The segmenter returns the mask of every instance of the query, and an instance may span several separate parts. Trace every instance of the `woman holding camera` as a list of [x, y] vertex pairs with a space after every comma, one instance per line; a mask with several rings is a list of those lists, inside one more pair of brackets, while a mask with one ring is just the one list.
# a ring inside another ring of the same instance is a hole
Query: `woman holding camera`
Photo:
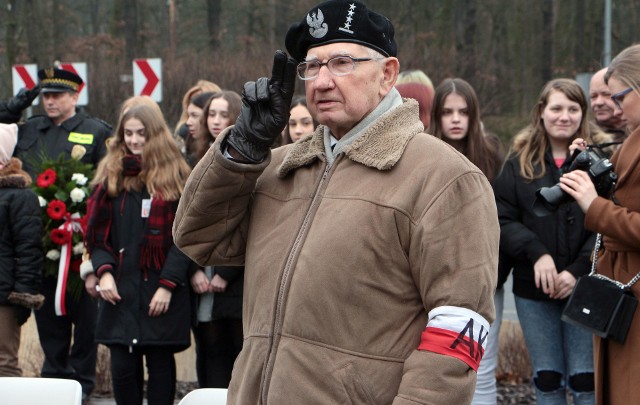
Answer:
[[540, 217], [534, 213], [533, 204], [536, 198], [536, 190], [557, 184], [563, 171], [570, 165], [568, 150], [573, 140], [579, 137], [597, 143], [607, 140], [604, 133], [595, 131], [595, 126], [589, 125], [587, 100], [578, 83], [569, 79], [555, 79], [545, 85], [533, 110], [531, 123], [514, 137], [505, 165], [494, 182], [494, 187], [501, 229], [501, 254], [513, 260], [513, 290], [518, 315], [532, 364], [537, 404], [566, 404], [566, 389], [572, 391], [575, 405], [594, 404], [594, 388], [591, 334], [578, 327], [562, 322], [560, 317], [567, 298], [570, 294], [577, 278], [590, 270], [589, 256], [596, 237], [583, 226], [583, 214], [576, 202], [563, 203], [551, 215]]
[[[625, 284], [632, 280], [640, 270], [640, 183], [640, 45], [634, 45], [624, 50], [611, 62], [605, 77], [611, 91], [613, 100], [616, 105], [615, 115], [626, 120], [629, 136], [611, 158], [618, 180], [612, 198], [599, 197], [592, 182], [586, 173], [574, 172], [566, 174], [561, 178], [561, 188], [574, 198], [585, 213], [585, 226], [590, 230], [601, 233], [603, 237], [604, 252], [599, 256], [597, 272]], [[597, 403], [612, 405], [636, 403], [640, 397], [640, 386], [638, 377], [640, 373], [640, 312], [636, 309], [625, 343], [621, 344], [611, 340], [595, 338], [596, 391]], [[630, 288], [636, 298], [640, 296], [640, 282]], [[580, 139], [574, 143], [585, 145]]]

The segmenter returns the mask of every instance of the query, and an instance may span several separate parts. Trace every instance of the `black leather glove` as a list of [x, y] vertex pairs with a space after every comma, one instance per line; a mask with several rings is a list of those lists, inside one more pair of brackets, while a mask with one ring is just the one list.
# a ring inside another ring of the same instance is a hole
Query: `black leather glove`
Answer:
[[270, 147], [288, 123], [290, 106], [295, 86], [296, 68], [296, 61], [288, 57], [283, 51], [279, 50], [275, 53], [271, 80], [263, 77], [254, 82], [247, 82], [244, 86], [241, 111], [235, 125], [231, 130], [226, 140], [228, 145], [234, 149], [245, 159], [253, 163], [259, 163], [267, 157]]
[[31, 89], [23, 88], [12, 98], [7, 102], [7, 109], [12, 113], [17, 115], [22, 113], [22, 111], [30, 106], [33, 102], [40, 92], [40, 85], [36, 85], [35, 87]]

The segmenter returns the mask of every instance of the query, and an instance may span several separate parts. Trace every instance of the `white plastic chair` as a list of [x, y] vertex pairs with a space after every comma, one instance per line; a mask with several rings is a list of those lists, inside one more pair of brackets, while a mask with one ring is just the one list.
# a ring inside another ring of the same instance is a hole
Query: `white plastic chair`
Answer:
[[52, 405], [81, 405], [82, 401], [82, 389], [80, 383], [74, 380], [63, 379], [28, 377], [0, 377], [0, 403], [7, 405], [39, 405], [43, 404]]
[[226, 405], [227, 401], [227, 389], [219, 388], [200, 388], [190, 392], [180, 401], [178, 405]]

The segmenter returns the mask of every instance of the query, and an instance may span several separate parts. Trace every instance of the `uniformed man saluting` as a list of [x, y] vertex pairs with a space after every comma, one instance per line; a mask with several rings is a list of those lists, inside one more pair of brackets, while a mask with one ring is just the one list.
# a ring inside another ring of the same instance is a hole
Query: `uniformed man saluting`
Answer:
[[[55, 68], [48, 68], [38, 71], [39, 83], [41, 87], [42, 103], [46, 115], [35, 116], [20, 126], [18, 136], [18, 142], [14, 154], [23, 161], [25, 169], [34, 179], [40, 169], [38, 163], [43, 155], [54, 160], [61, 155], [71, 159], [71, 151], [75, 145], [81, 145], [87, 150], [81, 160], [96, 166], [106, 153], [106, 141], [111, 133], [111, 127], [105, 123], [75, 110], [78, 100], [78, 91], [83, 82], [81, 78], [72, 72]], [[97, 346], [94, 339], [97, 309], [97, 303], [83, 288], [79, 299], [67, 296], [66, 303], [67, 315], [57, 316], [54, 307], [56, 284], [56, 277], [43, 277], [41, 292], [46, 297], [44, 306], [35, 312], [40, 342], [45, 355], [45, 359], [41, 373], [41, 377], [66, 378], [78, 380], [82, 387], [84, 401], [88, 398], [95, 385], [95, 371], [97, 352]], [[73, 346], [70, 345], [73, 331]]]
[[32, 165], [44, 153], [48, 158], [56, 159], [60, 154], [64, 154], [70, 158], [72, 148], [76, 145], [82, 145], [87, 151], [81, 160], [86, 163], [97, 165], [100, 160], [106, 153], [106, 141], [111, 133], [111, 128], [105, 123], [80, 112], [76, 112], [76, 107], [78, 100], [78, 91], [83, 82], [79, 76], [69, 71], [55, 68], [49, 68], [38, 71], [38, 77], [41, 88], [42, 102], [46, 115], [35, 116], [20, 126], [18, 143], [16, 147], [15, 155], [23, 161], [25, 170], [33, 177], [38, 169]]

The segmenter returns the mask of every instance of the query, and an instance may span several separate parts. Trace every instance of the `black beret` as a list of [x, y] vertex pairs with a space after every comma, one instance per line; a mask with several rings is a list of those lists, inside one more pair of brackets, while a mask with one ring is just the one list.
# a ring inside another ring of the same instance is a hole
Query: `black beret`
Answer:
[[305, 59], [308, 49], [315, 47], [332, 43], [343, 42], [357, 43], [373, 49], [386, 56], [397, 56], [397, 46], [394, 39], [394, 27], [388, 18], [370, 10], [363, 3], [356, 1], [330, 0], [313, 7], [301, 22], [293, 24], [288, 30], [285, 41], [286, 48], [291, 56], [299, 62]]
[[83, 83], [83, 81], [79, 76], [72, 72], [66, 70], [55, 68], [48, 68], [38, 71], [38, 77], [41, 87], [41, 93], [54, 92], [67, 92], [72, 91], [77, 92], [79, 88]]

